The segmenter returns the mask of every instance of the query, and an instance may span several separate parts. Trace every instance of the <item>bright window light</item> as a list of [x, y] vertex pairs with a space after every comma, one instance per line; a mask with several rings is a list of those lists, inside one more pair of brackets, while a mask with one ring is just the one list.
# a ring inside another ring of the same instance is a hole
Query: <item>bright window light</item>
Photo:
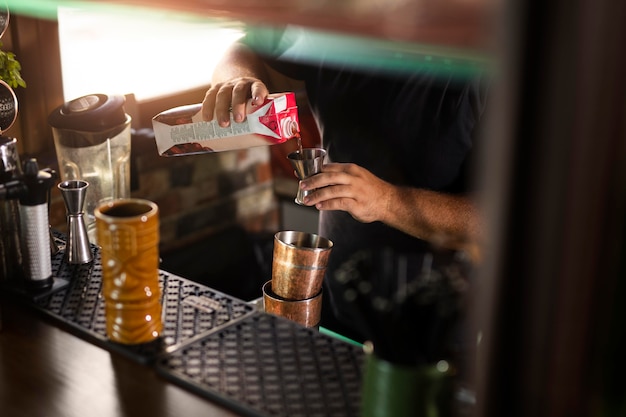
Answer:
[[64, 94], [66, 101], [92, 93], [117, 94], [134, 94], [137, 100], [158, 97], [208, 84], [217, 61], [228, 47], [244, 34], [237, 24], [197, 19], [174, 17], [161, 13], [142, 13], [135, 11], [126, 14], [123, 9], [111, 10], [84, 10], [60, 8], [58, 16]]

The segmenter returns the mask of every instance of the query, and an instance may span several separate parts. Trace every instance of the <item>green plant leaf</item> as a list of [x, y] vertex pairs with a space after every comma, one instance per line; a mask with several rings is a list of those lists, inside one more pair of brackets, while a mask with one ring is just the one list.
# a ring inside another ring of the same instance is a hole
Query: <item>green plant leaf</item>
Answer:
[[0, 78], [13, 88], [21, 87], [26, 88], [26, 83], [21, 76], [21, 66], [14, 53], [5, 51], [2, 50], [3, 45], [0, 41]]

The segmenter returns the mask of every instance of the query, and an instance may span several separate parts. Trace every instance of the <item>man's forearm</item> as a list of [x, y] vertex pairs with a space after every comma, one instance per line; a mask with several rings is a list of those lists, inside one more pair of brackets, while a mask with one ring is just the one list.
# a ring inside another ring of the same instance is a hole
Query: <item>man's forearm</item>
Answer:
[[243, 44], [235, 43], [224, 55], [214, 70], [211, 83], [216, 84], [241, 77], [250, 77], [257, 78], [266, 83], [268, 79], [268, 73], [265, 66], [255, 53]]
[[483, 233], [479, 213], [473, 201], [469, 197], [447, 194], [428, 190], [403, 187], [395, 187], [394, 195], [389, 201], [390, 206], [386, 217], [383, 221], [388, 225], [416, 237], [430, 242], [437, 246], [453, 249], [464, 250], [470, 253], [472, 257], [477, 257]]

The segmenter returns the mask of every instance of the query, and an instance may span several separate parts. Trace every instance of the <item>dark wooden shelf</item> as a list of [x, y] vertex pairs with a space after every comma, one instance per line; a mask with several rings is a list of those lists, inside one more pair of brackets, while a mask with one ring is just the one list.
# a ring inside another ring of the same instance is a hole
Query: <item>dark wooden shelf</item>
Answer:
[[[305, 0], [268, 0], [264, 1], [242, 0], [223, 1], [219, 0], [179, 0], [175, 2], [164, 0], [112, 0], [105, 3], [112, 4], [138, 6], [209, 17], [243, 21], [247, 23], [277, 25], [286, 23], [343, 34], [377, 38], [381, 40], [407, 42], [480, 54], [488, 53], [493, 36], [493, 20], [497, 6], [491, 0], [422, 0], [418, 1], [392, 0], [315, 1]], [[96, 4], [102, 0], [87, 0]]]

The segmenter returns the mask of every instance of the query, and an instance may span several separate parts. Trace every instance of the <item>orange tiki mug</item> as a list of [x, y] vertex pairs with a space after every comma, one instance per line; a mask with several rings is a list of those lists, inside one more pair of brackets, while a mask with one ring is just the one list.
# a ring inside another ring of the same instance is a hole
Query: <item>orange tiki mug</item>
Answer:
[[159, 221], [157, 205], [150, 201], [138, 199], [118, 199], [106, 202], [95, 209], [97, 237], [101, 250], [103, 277], [102, 293], [105, 301], [106, 329], [108, 338], [112, 341], [124, 344], [137, 344], [149, 342], [159, 337], [163, 327], [162, 321], [161, 294], [158, 269], [159, 261], [158, 245], [159, 241]]

